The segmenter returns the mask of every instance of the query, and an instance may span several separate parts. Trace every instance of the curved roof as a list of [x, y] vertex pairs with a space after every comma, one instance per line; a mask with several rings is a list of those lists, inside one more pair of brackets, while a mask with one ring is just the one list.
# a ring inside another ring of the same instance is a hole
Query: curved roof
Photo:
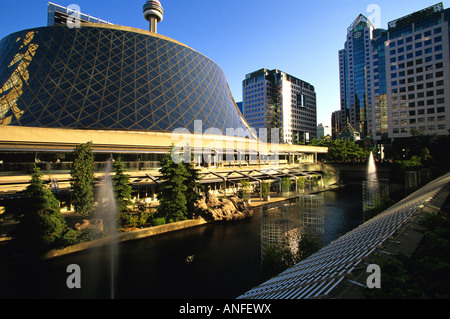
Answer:
[[132, 28], [101, 24], [84, 24], [80, 29], [71, 29], [65, 26], [56, 26], [31, 29], [13, 33], [0, 41], [0, 125], [118, 130], [159, 131], [169, 132], [179, 128], [186, 128], [194, 133], [194, 120], [202, 120], [202, 129], [217, 128], [224, 134], [227, 128], [250, 130], [231, 95], [224, 73], [212, 60], [181, 43], [155, 33]]

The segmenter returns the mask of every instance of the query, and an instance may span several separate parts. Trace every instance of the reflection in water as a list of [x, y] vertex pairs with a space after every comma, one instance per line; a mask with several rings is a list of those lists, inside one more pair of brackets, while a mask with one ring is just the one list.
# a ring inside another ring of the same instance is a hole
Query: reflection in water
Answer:
[[317, 195], [303, 195], [289, 201], [268, 206], [262, 207], [261, 226], [261, 256], [264, 260], [267, 250], [275, 246], [283, 250], [288, 249], [294, 256], [298, 255], [299, 243], [301, 240], [302, 236], [311, 235], [322, 239], [324, 232], [324, 197], [322, 193]]
[[[116, 282], [116, 298], [183, 299], [208, 298], [236, 298], [246, 291], [262, 283], [261, 264], [261, 247], [264, 229], [262, 225], [284, 227], [287, 231], [307, 227], [323, 233], [322, 243], [326, 245], [362, 223], [361, 185], [351, 185], [346, 188], [328, 191], [319, 195], [323, 198], [323, 213], [300, 209], [300, 199], [294, 199], [255, 209], [253, 218], [233, 223], [217, 223], [139, 240], [121, 243], [118, 252], [118, 274]], [[110, 298], [109, 257], [109, 251], [106, 246], [42, 262], [37, 265], [24, 264], [19, 267], [8, 261], [4, 247], [0, 246], [0, 288], [0, 298]], [[81, 289], [68, 289], [66, 285], [67, 275], [66, 269], [69, 264], [78, 264], [81, 269]], [[264, 218], [286, 220], [284, 224], [280, 222], [267, 223], [263, 222]], [[185, 259], [190, 256], [196, 256], [188, 264]], [[92, 253], [96, 255], [95, 268], [91, 257]]]

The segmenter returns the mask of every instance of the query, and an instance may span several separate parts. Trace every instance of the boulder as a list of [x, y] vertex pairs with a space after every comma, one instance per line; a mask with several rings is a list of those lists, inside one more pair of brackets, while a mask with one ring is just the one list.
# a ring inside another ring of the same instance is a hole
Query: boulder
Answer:
[[94, 229], [100, 232], [104, 231], [103, 230], [103, 220], [101, 219], [94, 219], [90, 220], [83, 220], [83, 223], [81, 224], [79, 223], [75, 224], [75, 229], [79, 231], [81, 231], [87, 229]]
[[230, 221], [241, 220], [252, 216], [253, 212], [250, 205], [242, 200], [236, 197], [226, 198], [219, 200], [216, 195], [212, 194], [209, 192], [195, 203], [195, 207], [200, 215], [202, 217], [207, 220], [220, 221]]

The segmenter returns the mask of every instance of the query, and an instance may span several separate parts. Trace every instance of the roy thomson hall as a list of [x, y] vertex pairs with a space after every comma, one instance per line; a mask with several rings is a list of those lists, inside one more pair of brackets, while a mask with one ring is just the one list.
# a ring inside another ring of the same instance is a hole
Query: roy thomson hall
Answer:
[[[244, 179], [254, 182], [263, 179], [285, 176], [293, 177], [305, 174], [305, 167], [316, 166], [318, 155], [328, 152], [326, 148], [276, 143], [266, 143], [252, 132], [236, 105], [223, 72], [212, 60], [182, 43], [156, 33], [156, 23], [162, 20], [163, 10], [159, 1], [147, 1], [144, 7], [144, 16], [150, 23], [150, 31], [116, 25], [77, 12], [78, 27], [69, 26], [68, 19], [75, 13], [66, 8], [50, 3], [48, 7], [48, 26], [19, 31], [0, 40], [0, 196], [18, 197], [28, 184], [32, 167], [36, 164], [43, 171], [45, 180], [51, 182], [54, 190], [60, 192], [69, 190], [70, 165], [73, 160], [72, 153], [75, 146], [92, 141], [95, 158], [95, 171], [100, 174], [105, 162], [111, 157], [121, 156], [139, 197], [143, 198], [158, 181], [158, 170], [162, 157], [170, 151], [172, 144], [191, 147], [197, 167], [202, 167], [203, 183], [217, 184], [224, 189], [233, 187], [232, 183]], [[271, 171], [267, 169], [274, 165], [275, 158], [277, 166]]]

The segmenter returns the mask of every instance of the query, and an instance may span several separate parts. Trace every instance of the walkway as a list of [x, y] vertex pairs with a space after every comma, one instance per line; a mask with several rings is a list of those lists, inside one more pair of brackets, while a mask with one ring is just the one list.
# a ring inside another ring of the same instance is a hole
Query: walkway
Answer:
[[333, 298], [351, 285], [359, 286], [364, 285], [353, 280], [353, 274], [359, 273], [367, 267], [366, 260], [376, 252], [389, 254], [385, 248], [402, 233], [409, 223], [413, 222], [424, 209], [425, 205], [431, 206], [435, 203], [429, 201], [440, 199], [441, 205], [449, 193], [450, 173], [449, 173], [431, 182], [380, 214], [346, 234], [298, 264], [242, 295], [237, 299], [297, 299], [320, 298]]

